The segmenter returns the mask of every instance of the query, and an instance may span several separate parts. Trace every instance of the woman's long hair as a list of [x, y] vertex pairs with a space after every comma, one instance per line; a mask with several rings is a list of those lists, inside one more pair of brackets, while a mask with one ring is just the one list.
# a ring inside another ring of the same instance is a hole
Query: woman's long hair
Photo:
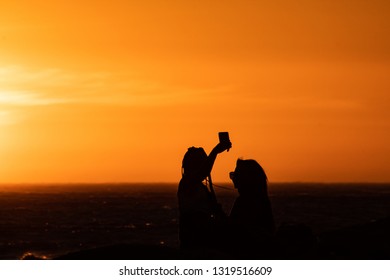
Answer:
[[241, 194], [259, 194], [267, 195], [267, 190], [268, 180], [266, 174], [264, 170], [258, 162], [252, 159], [242, 160], [244, 159], [238, 159], [236, 165], [235, 175], [233, 175], [237, 178], [233, 181]]

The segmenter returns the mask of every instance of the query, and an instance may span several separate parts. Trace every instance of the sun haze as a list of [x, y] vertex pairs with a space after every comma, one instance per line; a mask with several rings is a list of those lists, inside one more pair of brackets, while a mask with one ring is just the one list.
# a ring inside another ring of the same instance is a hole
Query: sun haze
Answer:
[[388, 1], [311, 1], [307, 0], [293, 1], [123, 1], [47, 1], [3, 1], [0, 5], [0, 183], [64, 182], [172, 182], [179, 180], [181, 160], [188, 146], [203, 146], [208, 153], [217, 142], [219, 131], [229, 131], [234, 146], [229, 152], [219, 155], [213, 171], [214, 181], [228, 181], [228, 172], [233, 170], [237, 157], [256, 159], [263, 165], [271, 181], [370, 182], [390, 181], [390, 112], [389, 108], [390, 76], [390, 6]]

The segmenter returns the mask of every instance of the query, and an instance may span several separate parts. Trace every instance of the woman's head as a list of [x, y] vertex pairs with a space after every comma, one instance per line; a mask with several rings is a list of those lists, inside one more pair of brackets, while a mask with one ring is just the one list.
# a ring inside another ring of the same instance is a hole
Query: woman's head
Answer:
[[198, 172], [201, 168], [207, 161], [207, 155], [203, 148], [190, 147], [184, 156], [182, 163], [183, 175], [193, 174], [194, 173]]
[[236, 165], [235, 171], [230, 173], [230, 177], [234, 184], [235, 188], [237, 188], [240, 194], [246, 194], [267, 193], [267, 177], [264, 170], [257, 161], [250, 159], [246, 160], [238, 159]]

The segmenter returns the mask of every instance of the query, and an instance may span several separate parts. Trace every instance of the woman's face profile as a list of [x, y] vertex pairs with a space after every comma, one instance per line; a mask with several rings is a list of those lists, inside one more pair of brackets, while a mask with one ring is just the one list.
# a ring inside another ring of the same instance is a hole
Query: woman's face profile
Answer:
[[235, 170], [229, 174], [230, 177], [234, 185], [234, 187], [240, 190], [240, 188], [242, 185], [243, 177], [243, 173], [241, 169], [237, 163]]

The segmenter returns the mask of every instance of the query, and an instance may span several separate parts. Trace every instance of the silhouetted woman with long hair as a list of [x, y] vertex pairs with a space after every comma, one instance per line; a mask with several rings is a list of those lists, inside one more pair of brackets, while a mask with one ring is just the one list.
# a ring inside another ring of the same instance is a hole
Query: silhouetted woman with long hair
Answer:
[[239, 196], [235, 201], [229, 217], [231, 223], [235, 246], [235, 251], [240, 250], [243, 255], [249, 252], [256, 254], [267, 254], [270, 248], [267, 248], [271, 239], [272, 239], [275, 231], [275, 227], [271, 205], [268, 195], [268, 186], [267, 177], [263, 169], [257, 161], [253, 160], [246, 160], [238, 159], [236, 165], [235, 171], [230, 173], [230, 177], [234, 183], [234, 187], [238, 190]]
[[216, 201], [215, 195], [208, 189], [204, 182], [210, 175], [214, 162], [218, 154], [232, 147], [231, 142], [217, 144], [208, 156], [202, 148], [197, 148], [193, 147], [189, 148], [183, 159], [182, 166], [182, 177], [179, 184], [178, 191], [178, 200], [180, 216], [179, 221], [179, 231], [180, 247], [183, 249], [194, 248], [198, 249], [207, 247], [211, 247], [215, 246], [216, 222], [219, 216], [223, 215], [222, 211]]

